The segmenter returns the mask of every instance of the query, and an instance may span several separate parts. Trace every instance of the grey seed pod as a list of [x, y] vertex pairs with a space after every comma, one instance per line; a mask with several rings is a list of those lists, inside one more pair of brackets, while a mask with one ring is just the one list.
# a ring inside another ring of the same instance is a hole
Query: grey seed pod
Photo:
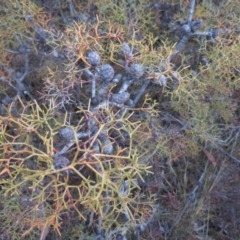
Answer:
[[91, 66], [95, 67], [99, 65], [100, 65], [101, 58], [100, 57], [98, 53], [94, 51], [91, 51], [87, 53], [87, 60], [91, 65]]
[[193, 32], [198, 30], [201, 26], [203, 22], [202, 19], [197, 19], [194, 21], [192, 21], [191, 25], [191, 29]]
[[104, 129], [98, 136], [99, 141], [100, 139], [102, 151], [104, 154], [108, 154], [108, 155], [112, 154], [113, 150], [113, 146], [110, 140], [109, 140], [107, 132]]
[[24, 197], [20, 198], [20, 203], [25, 206], [33, 206], [34, 204], [33, 200], [29, 198], [22, 198]]
[[129, 188], [129, 183], [127, 181], [123, 180], [122, 182], [122, 186], [121, 184], [119, 191], [120, 189], [120, 193], [123, 197], [124, 194], [125, 196]]
[[134, 78], [138, 79], [142, 77], [144, 72], [144, 68], [142, 67], [143, 66], [137, 63], [133, 63], [130, 68], [129, 71], [130, 69], [130, 73]]
[[153, 83], [158, 84], [159, 84], [164, 87], [166, 87], [167, 83], [167, 77], [164, 75], [160, 75], [159, 77], [159, 73], [155, 73], [155, 78], [153, 82]]
[[68, 166], [70, 163], [69, 159], [63, 156], [56, 154], [54, 157], [54, 167], [56, 170], [61, 169]]
[[206, 56], [202, 56], [201, 60], [200, 58], [200, 63], [201, 63], [205, 66], [209, 66], [210, 65], [208, 60]]
[[109, 82], [113, 79], [114, 75], [114, 70], [112, 66], [108, 64], [104, 64], [106, 65], [102, 65], [100, 69], [100, 77], [102, 81]]
[[73, 16], [73, 20], [75, 20], [77, 22], [87, 22], [88, 21], [88, 17], [84, 14], [82, 13], [80, 13], [75, 16]]
[[13, 102], [13, 99], [7, 96], [3, 98], [5, 99], [2, 100], [2, 104], [6, 106], [12, 102]]
[[116, 239], [117, 240], [124, 240], [124, 238], [122, 234], [117, 234]]
[[89, 128], [92, 135], [96, 133], [97, 133], [99, 128], [98, 129], [98, 125], [95, 119], [94, 118], [90, 118], [89, 121]]
[[130, 96], [131, 95], [127, 92], [121, 92], [123, 93], [113, 94], [111, 97], [111, 101], [119, 104], [123, 104], [127, 101], [129, 100]]
[[179, 37], [181, 38], [185, 36], [189, 37], [188, 36], [190, 35], [191, 31], [191, 30], [188, 24], [184, 24], [180, 29], [178, 35], [179, 33]]
[[112, 81], [113, 83], [117, 83], [120, 82], [121, 78], [122, 80], [122, 74], [119, 73], [118, 75], [117, 73]]
[[229, 30], [228, 29], [220, 28], [214, 28], [216, 29], [212, 29], [210, 30], [212, 38], [216, 39], [214, 38], [218, 37], [222, 37], [225, 36], [228, 32]]
[[122, 46], [121, 46], [119, 54], [120, 54], [120, 56], [126, 59], [130, 59], [132, 56], [132, 52], [130, 46], [125, 42], [123, 42]]
[[21, 54], [25, 54], [30, 51], [30, 50], [29, 46], [25, 43], [23, 43], [23, 45], [22, 43], [18, 49], [18, 52]]
[[29, 13], [28, 12], [25, 16], [25, 20], [28, 22], [32, 21], [33, 19], [32, 15]]
[[167, 77], [166, 77], [163, 75], [162, 74], [159, 80], [160, 85], [164, 87], [166, 87], [167, 83]]
[[99, 145], [97, 141], [95, 141], [92, 146], [92, 150], [93, 149], [95, 153], [100, 153], [100, 149]]
[[101, 142], [105, 142], [107, 138], [108, 135], [107, 134], [106, 130], [105, 130], [101, 131], [101, 132], [98, 136], [98, 138]]
[[107, 137], [106, 140], [102, 142], [102, 145], [103, 153], [108, 155], [112, 154], [113, 150], [113, 146], [111, 142]]
[[64, 127], [66, 128], [62, 128], [59, 132], [59, 135], [65, 140], [69, 142], [74, 139], [74, 130], [69, 127]]

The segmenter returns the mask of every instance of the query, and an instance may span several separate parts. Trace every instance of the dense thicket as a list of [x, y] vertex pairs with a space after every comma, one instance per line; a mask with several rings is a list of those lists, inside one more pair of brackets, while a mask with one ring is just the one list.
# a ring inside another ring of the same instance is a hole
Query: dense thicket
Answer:
[[12, 0], [0, 2], [0, 51], [1, 57], [0, 80], [0, 223], [0, 239], [102, 239], [236, 239], [240, 234], [239, 227], [239, 176], [240, 90], [239, 39], [240, 9], [238, 1], [176, 1], [128, 0], [124, 1], [102, 0], [97, 1], [65, 0], [47, 1]]

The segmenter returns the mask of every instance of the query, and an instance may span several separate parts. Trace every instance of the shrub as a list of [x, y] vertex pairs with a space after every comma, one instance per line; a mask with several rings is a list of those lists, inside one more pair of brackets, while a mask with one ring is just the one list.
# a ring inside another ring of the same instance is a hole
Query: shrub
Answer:
[[[0, 39], [2, 61], [1, 70], [0, 113], [1, 125], [0, 158], [0, 201], [1, 239], [37, 239], [56, 238], [61, 235], [65, 239], [113, 239], [140, 238], [140, 234], [157, 218], [166, 220], [166, 225], [155, 239], [162, 238], [181, 230], [178, 225], [186, 209], [184, 205], [178, 216], [163, 199], [177, 202], [176, 198], [193, 191], [185, 201], [187, 206], [196, 200], [196, 193], [204, 183], [204, 178], [211, 186], [204, 185], [208, 192], [214, 184], [212, 169], [201, 160], [206, 157], [214, 167], [218, 164], [212, 153], [221, 158], [222, 154], [238, 162], [235, 149], [238, 143], [239, 129], [239, 63], [238, 59], [239, 41], [239, 8], [234, 9], [236, 2], [224, 3], [218, 9], [215, 2], [175, 1], [168, 2], [142, 1], [118, 1], [102, 0], [95, 3], [91, 1], [59, 1], [55, 3], [11, 0], [9, 4], [3, 3], [0, 14], [1, 27], [0, 34], [5, 37]], [[188, 167], [193, 172], [197, 165], [200, 169], [195, 176], [195, 187], [188, 180]], [[214, 11], [218, 20], [212, 16]], [[182, 238], [190, 237], [185, 233]], [[154, 182], [158, 187], [151, 186]]]

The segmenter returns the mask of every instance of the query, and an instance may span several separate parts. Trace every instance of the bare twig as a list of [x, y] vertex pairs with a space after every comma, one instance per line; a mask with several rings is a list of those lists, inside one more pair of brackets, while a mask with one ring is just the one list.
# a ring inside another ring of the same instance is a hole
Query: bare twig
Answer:
[[195, 0], [191, 0], [190, 5], [188, 17], [188, 21], [187, 22], [189, 26], [191, 25], [192, 21], [193, 14], [194, 12], [195, 4]]
[[185, 212], [189, 205], [194, 202], [196, 198], [196, 194], [197, 190], [201, 187], [203, 183], [203, 179], [206, 173], [206, 171], [207, 167], [206, 166], [198, 181], [196, 185], [192, 191], [188, 196], [187, 202], [186, 203], [184, 207], [180, 213], [178, 217], [169, 231], [167, 232], [165, 239], [167, 239], [166, 237], [169, 236], [169, 235], [173, 230], [179, 223]]
[[141, 97], [144, 93], [146, 89], [150, 82], [149, 80], [145, 80], [143, 85], [142, 86], [140, 90], [139, 90], [137, 95], [133, 101], [132, 105], [130, 106], [134, 108], [138, 102]]

